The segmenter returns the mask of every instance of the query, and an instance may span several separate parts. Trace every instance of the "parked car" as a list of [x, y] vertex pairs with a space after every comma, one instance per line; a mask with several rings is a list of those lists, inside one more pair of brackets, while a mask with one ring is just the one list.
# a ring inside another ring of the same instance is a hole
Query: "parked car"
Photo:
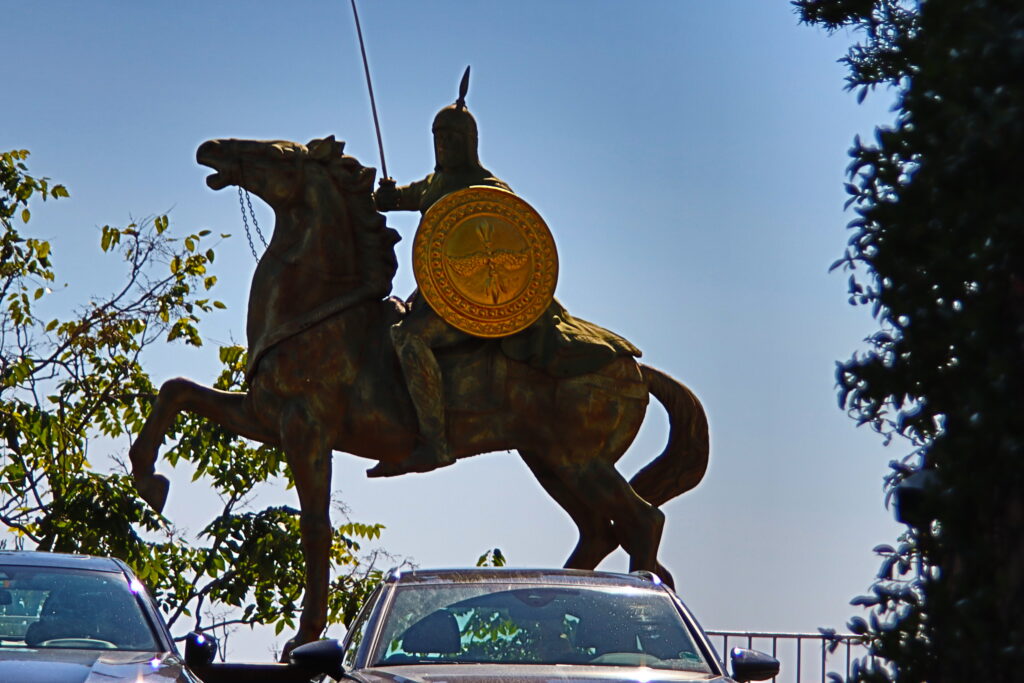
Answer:
[[710, 641], [677, 595], [648, 572], [625, 574], [571, 570], [527, 570], [500, 568], [479, 568], [462, 570], [425, 570], [390, 573], [363, 607], [343, 641], [327, 640], [304, 645], [292, 651], [292, 663], [304, 669], [366, 683], [453, 682], [457, 683], [573, 681], [714, 681], [718, 682], [764, 680], [778, 674], [779, 661], [759, 652], [735, 648], [731, 654], [732, 679], [728, 677]]
[[[202, 683], [180, 656], [168, 630], [147, 591], [123, 562], [115, 559], [41, 552], [0, 551], [0, 681], [15, 683], [44, 682], [123, 681], [158, 683]], [[216, 641], [191, 633], [186, 648], [191, 662], [205, 664], [214, 658]]]

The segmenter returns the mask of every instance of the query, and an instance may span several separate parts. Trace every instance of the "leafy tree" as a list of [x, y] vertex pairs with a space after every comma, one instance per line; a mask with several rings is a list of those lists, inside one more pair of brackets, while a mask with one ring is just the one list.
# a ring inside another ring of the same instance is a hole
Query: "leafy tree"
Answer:
[[[174, 424], [166, 457], [173, 463], [184, 461], [221, 496], [222, 510], [194, 539], [186, 537], [137, 498], [124, 463], [118, 457], [139, 430], [157, 391], [140, 363], [144, 351], [163, 341], [201, 346], [200, 316], [224, 305], [209, 296], [218, 279], [210, 272], [215, 256], [208, 230], [174, 238], [166, 215], [121, 227], [104, 226], [100, 234], [100, 249], [126, 270], [122, 288], [105, 298], [93, 298], [65, 317], [42, 316], [55, 278], [53, 245], [28, 233], [31, 201], [69, 197], [64, 186], [28, 174], [26, 151], [16, 150], [0, 155], [0, 306], [0, 522], [8, 533], [1, 545], [118, 556], [127, 561], [152, 590], [172, 625], [185, 616], [206, 629], [270, 623], [279, 631], [293, 627], [301, 604], [304, 566], [299, 543], [298, 511], [287, 507], [253, 508], [253, 486], [270, 479], [290, 483], [281, 452], [251, 443], [188, 414]], [[362, 554], [359, 542], [380, 537], [381, 525], [348, 522], [335, 528], [330, 621], [348, 623], [379, 576], [373, 557]], [[215, 386], [235, 390], [244, 383], [245, 349], [234, 346], [219, 349], [223, 368]]]
[[850, 271], [850, 302], [870, 306], [881, 328], [867, 340], [868, 348], [838, 367], [840, 402], [860, 424], [868, 424], [888, 438], [907, 437], [912, 451], [887, 477], [888, 494], [895, 497], [898, 518], [908, 526], [897, 547], [879, 546], [884, 561], [871, 594], [853, 601], [873, 608], [868, 619], [854, 618], [850, 627], [863, 634], [879, 661], [863, 660], [852, 681], [1019, 681], [1024, 648], [1024, 424], [1020, 416], [1024, 379], [1024, 170], [1019, 157], [1024, 148], [1024, 12], [1019, 2], [1000, 0], [796, 0], [802, 20], [831, 30], [851, 28], [862, 36], [843, 60], [849, 68], [846, 86], [862, 96], [881, 85], [898, 95], [893, 125], [877, 128], [874, 142], [854, 141], [847, 188], [856, 213], [846, 254], [835, 266]]
[[499, 548], [493, 548], [477, 558], [476, 565], [478, 567], [500, 567], [505, 566], [507, 560]]

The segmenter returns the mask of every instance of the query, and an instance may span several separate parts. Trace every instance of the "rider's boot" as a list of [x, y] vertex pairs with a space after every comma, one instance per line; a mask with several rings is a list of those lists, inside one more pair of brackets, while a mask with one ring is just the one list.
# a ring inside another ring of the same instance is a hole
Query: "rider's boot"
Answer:
[[414, 406], [419, 424], [420, 440], [409, 457], [402, 461], [393, 463], [382, 462], [367, 472], [369, 477], [383, 477], [415, 472], [427, 472], [454, 462], [447, 439], [442, 379], [439, 365], [430, 347], [419, 337], [393, 326], [391, 335]]

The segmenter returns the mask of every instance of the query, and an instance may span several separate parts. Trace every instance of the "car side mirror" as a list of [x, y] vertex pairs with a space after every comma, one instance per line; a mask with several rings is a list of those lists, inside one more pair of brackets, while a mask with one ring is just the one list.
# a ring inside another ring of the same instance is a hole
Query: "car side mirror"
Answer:
[[187, 665], [191, 667], [208, 665], [213, 661], [216, 655], [218, 647], [218, 643], [216, 638], [196, 632], [190, 632], [185, 639], [185, 647], [184, 658]]
[[330, 676], [335, 679], [340, 679], [344, 673], [344, 667], [342, 663], [343, 652], [340, 642], [336, 639], [328, 639], [311, 642], [294, 648], [289, 655], [289, 660], [292, 665], [318, 674], [322, 673]]
[[775, 658], [761, 652], [737, 647], [731, 650], [730, 655], [732, 670], [732, 677], [739, 683], [764, 680], [777, 676], [780, 669], [780, 662]]

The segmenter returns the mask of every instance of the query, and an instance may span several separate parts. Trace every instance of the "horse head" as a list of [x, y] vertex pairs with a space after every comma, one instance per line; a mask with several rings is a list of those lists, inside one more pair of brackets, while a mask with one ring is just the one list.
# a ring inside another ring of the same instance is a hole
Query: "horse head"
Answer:
[[375, 169], [363, 166], [353, 157], [343, 154], [344, 144], [331, 136], [303, 144], [287, 141], [220, 139], [204, 142], [197, 150], [197, 162], [216, 171], [207, 178], [207, 185], [216, 191], [235, 184], [264, 200], [274, 211], [277, 220], [265, 254], [260, 258], [250, 290], [247, 329], [251, 359], [290, 329], [306, 326], [328, 312], [368, 299], [378, 299], [389, 294], [397, 265], [393, 247], [398, 238], [374, 207], [372, 193]]
[[206, 180], [210, 189], [219, 190], [231, 185], [236, 185], [260, 197], [276, 211], [286, 208], [298, 201], [302, 201], [311, 184], [310, 171], [319, 171], [335, 177], [354, 191], [371, 189], [375, 169], [363, 167], [354, 157], [343, 155], [345, 143], [337, 140], [332, 136], [312, 140], [306, 145], [289, 141], [273, 140], [214, 139], [203, 143], [197, 150], [197, 162], [215, 170]]

